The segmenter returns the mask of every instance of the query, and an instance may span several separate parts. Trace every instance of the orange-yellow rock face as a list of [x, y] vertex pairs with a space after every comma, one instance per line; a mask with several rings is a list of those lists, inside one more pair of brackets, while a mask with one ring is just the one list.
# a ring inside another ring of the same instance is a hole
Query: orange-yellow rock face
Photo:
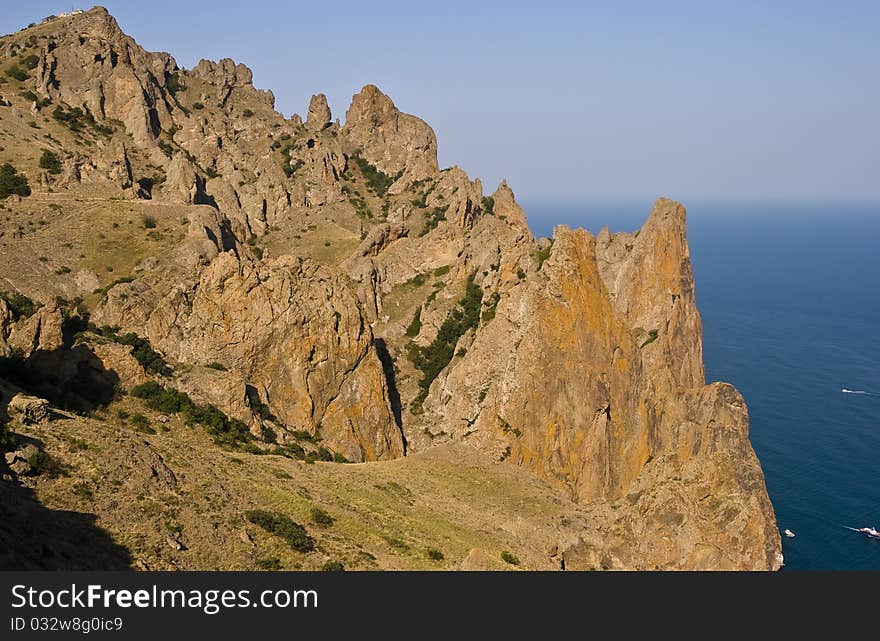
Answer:
[[[759, 464], [748, 441], [746, 404], [733, 388], [725, 384], [703, 385], [700, 319], [695, 306], [683, 206], [661, 199], [638, 235], [600, 235], [598, 243], [587, 231], [556, 228], [551, 253], [536, 277], [511, 288], [501, 300], [495, 318], [478, 331], [464, 358], [454, 361], [448, 374], [436, 382], [426, 405], [434, 422], [441, 416], [452, 426], [453, 436], [494, 449], [500, 457], [527, 468], [568, 490], [578, 502], [610, 504], [617, 529], [570, 546], [569, 565], [599, 566], [602, 559], [621, 567], [717, 567], [759, 569], [778, 568], [780, 544]], [[638, 541], [672, 540], [670, 546], [649, 547], [624, 540], [631, 535]], [[672, 516], [656, 519], [667, 510]]]

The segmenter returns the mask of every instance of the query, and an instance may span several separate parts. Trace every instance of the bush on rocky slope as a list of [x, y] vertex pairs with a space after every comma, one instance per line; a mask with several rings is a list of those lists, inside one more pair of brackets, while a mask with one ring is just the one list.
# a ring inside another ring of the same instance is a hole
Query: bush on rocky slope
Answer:
[[419, 382], [420, 392], [413, 404], [417, 409], [427, 396], [430, 385], [453, 358], [458, 340], [469, 330], [478, 326], [483, 295], [481, 287], [474, 282], [474, 277], [470, 276], [467, 281], [465, 294], [440, 327], [437, 335], [430, 345], [422, 347], [410, 342], [407, 348], [409, 359], [423, 374]]
[[370, 163], [360, 155], [356, 155], [352, 157], [356, 163], [364, 176], [370, 189], [378, 196], [383, 197], [388, 189], [395, 181], [399, 179], [403, 172], [393, 177], [388, 175]]
[[15, 320], [22, 318], [28, 318], [34, 314], [42, 305], [36, 303], [26, 296], [18, 292], [0, 292], [0, 299], [4, 300], [11, 311]]
[[14, 166], [8, 163], [4, 163], [0, 168], [0, 200], [7, 198], [10, 196], [15, 195], [26, 197], [31, 195], [31, 190], [26, 177], [18, 173]]
[[289, 517], [281, 513], [262, 510], [252, 510], [245, 513], [247, 520], [268, 532], [285, 540], [292, 549], [303, 553], [310, 552], [315, 548], [315, 541], [302, 526], [294, 521]]
[[144, 400], [150, 409], [167, 414], [182, 414], [188, 423], [201, 425], [213, 436], [215, 443], [232, 447], [242, 447], [253, 439], [245, 424], [237, 419], [231, 419], [225, 414], [213, 405], [197, 405], [187, 394], [170, 387], [166, 388], [154, 381], [150, 381], [133, 387], [130, 395]]
[[48, 150], [44, 150], [39, 161], [39, 167], [45, 169], [49, 173], [55, 175], [60, 174], [62, 170], [62, 165], [60, 160], [54, 152]]

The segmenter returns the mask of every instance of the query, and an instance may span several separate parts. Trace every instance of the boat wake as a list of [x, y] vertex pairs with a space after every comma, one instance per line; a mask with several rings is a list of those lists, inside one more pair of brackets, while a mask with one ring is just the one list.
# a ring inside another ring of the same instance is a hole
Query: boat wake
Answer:
[[842, 388], [841, 391], [843, 393], [860, 395], [873, 396], [880, 396], [880, 394], [872, 392], [861, 390], [853, 390]]
[[880, 540], [880, 531], [873, 527], [868, 527], [856, 528], [848, 526], [843, 526], [844, 528], [863, 534], [872, 539]]

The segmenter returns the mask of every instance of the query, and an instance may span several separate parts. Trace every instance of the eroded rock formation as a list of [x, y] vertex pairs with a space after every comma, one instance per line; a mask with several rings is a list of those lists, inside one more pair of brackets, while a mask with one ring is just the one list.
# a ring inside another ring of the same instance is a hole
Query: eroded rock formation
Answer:
[[[32, 233], [15, 219], [1, 230], [0, 357], [18, 359], [67, 395], [72, 383], [109, 386], [111, 394], [90, 401], [112, 405], [115, 393], [155, 380], [242, 422], [264, 448], [310, 443], [351, 462], [396, 459], [442, 443], [463, 444], [539, 476], [594, 517], [576, 533], [561, 532], [553, 547], [566, 567], [777, 569], [781, 544], [759, 464], [748, 440], [748, 415], [744, 399], [727, 383], [705, 385], [698, 314], [682, 204], [660, 198], [640, 231], [630, 234], [556, 228], [552, 239], [535, 239], [508, 183], [489, 195], [460, 168], [438, 169], [436, 135], [424, 121], [402, 112], [373, 84], [354, 95], [343, 127], [334, 123], [324, 94], [313, 95], [304, 121], [275, 112], [273, 94], [254, 88], [249, 68], [227, 59], [182, 70], [168, 54], [145, 52], [103, 10], [54, 19], [0, 40], [0, 58], [34, 62], [25, 85], [39, 101], [19, 99], [0, 107], [0, 125], [12, 140], [22, 137], [20, 113], [36, 105], [43, 145], [59, 157], [60, 171], [52, 173], [35, 156], [23, 170], [38, 193], [35, 199], [18, 198], [10, 211], [17, 216], [42, 216], [44, 231]], [[52, 256], [45, 255], [45, 238], [56, 239]]]

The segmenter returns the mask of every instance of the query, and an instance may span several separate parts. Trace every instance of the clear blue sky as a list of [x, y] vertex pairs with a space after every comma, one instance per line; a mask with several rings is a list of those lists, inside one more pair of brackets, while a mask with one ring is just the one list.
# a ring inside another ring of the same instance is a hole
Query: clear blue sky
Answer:
[[[256, 86], [274, 90], [279, 111], [304, 113], [311, 93], [326, 92], [335, 115], [343, 118], [352, 94], [367, 82], [379, 85], [402, 110], [424, 117], [438, 134], [441, 166], [460, 165], [490, 190], [505, 177], [520, 197], [568, 201], [671, 196], [685, 201], [705, 198], [880, 200], [880, 1], [796, 1], [627, 2], [430, 2], [286, 2], [213, 0], [209, 2], [105, 0], [124, 30], [147, 49], [170, 51], [181, 66], [190, 68], [201, 58], [230, 57], [253, 68]], [[78, 6], [66, 1], [4, 2], [0, 30], [4, 34], [42, 17]]]

